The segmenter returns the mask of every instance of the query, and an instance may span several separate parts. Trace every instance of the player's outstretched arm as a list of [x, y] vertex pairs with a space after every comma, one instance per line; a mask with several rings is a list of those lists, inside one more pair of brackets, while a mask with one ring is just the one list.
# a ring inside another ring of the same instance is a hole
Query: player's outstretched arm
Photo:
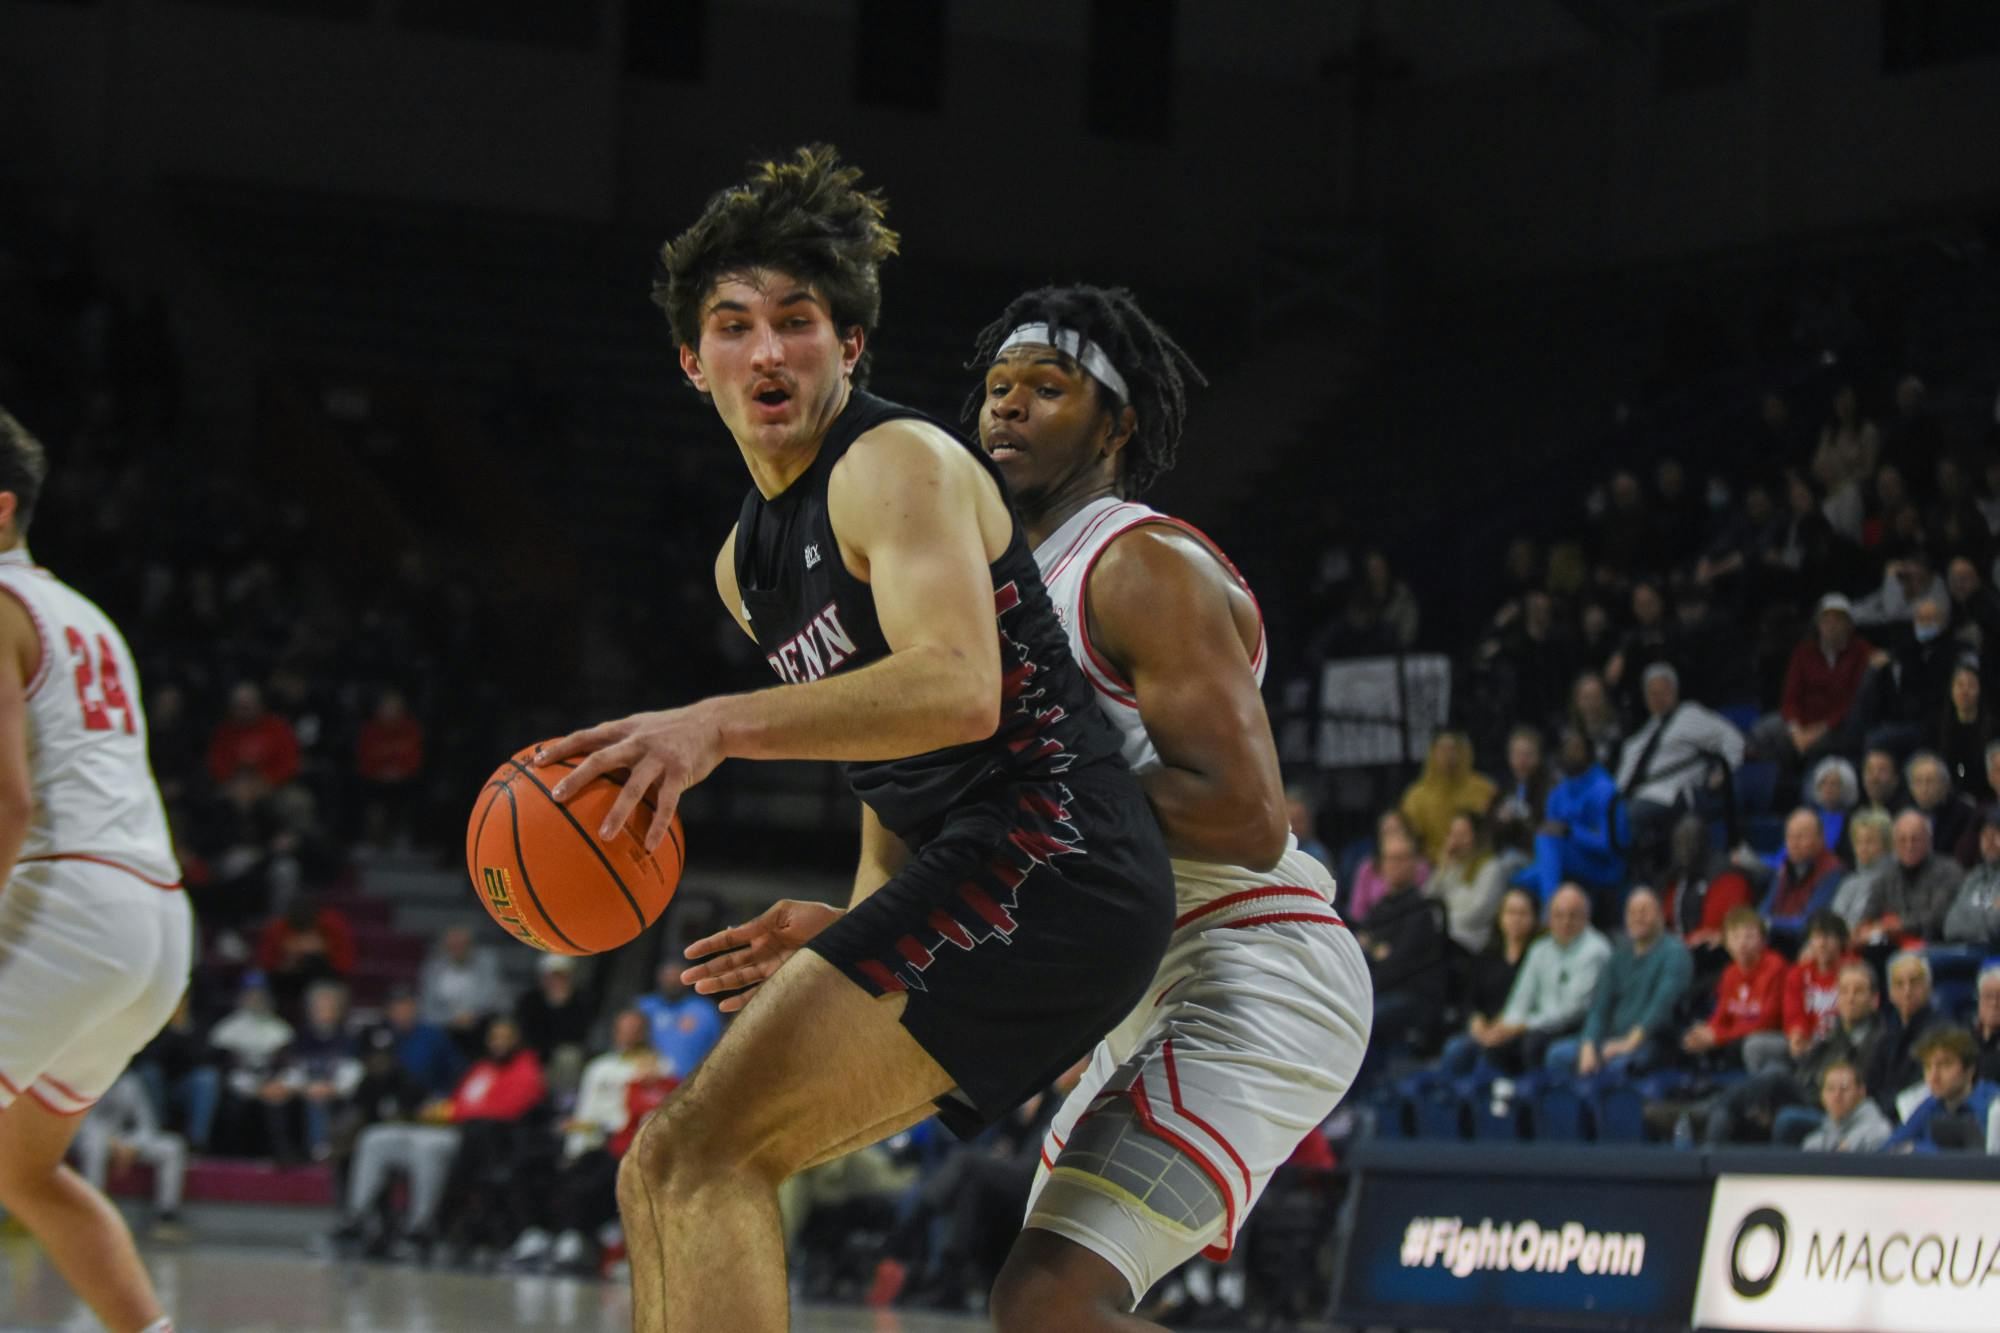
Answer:
[[1269, 869], [1283, 855], [1288, 827], [1278, 755], [1250, 660], [1232, 612], [1233, 583], [1213, 555], [1194, 538], [1162, 524], [1136, 527], [1109, 545], [1092, 573], [1086, 597], [1093, 643], [1132, 683], [1143, 723], [1163, 765], [1141, 779], [1174, 856]]
[[537, 763], [587, 756], [552, 792], [562, 801], [607, 771], [629, 774], [600, 832], [606, 837], [622, 826], [646, 795], [655, 795], [655, 812], [645, 843], [658, 847], [682, 792], [707, 776], [725, 758], [875, 761], [905, 757], [990, 736], [998, 724], [1000, 685], [999, 645], [980, 507], [986, 503], [1005, 521], [1005, 509], [993, 483], [962, 446], [933, 426], [894, 420], [867, 432], [836, 465], [829, 480], [829, 512], [844, 556], [851, 552], [872, 591], [876, 613], [891, 654], [867, 667], [805, 683], [707, 699], [687, 707], [640, 714], [571, 734], [542, 748]]
[[29, 763], [29, 728], [25, 688], [44, 649], [34, 623], [24, 607], [12, 597], [0, 596], [0, 884], [7, 882], [24, 843], [33, 815], [32, 782]]

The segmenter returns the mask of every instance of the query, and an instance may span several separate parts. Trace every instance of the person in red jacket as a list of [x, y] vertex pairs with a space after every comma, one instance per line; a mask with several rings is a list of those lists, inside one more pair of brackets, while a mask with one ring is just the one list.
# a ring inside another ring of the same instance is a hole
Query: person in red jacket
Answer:
[[267, 975], [276, 1007], [289, 1017], [296, 1015], [299, 1001], [310, 984], [320, 980], [344, 980], [352, 974], [357, 957], [351, 929], [343, 914], [302, 893], [292, 900], [285, 912], [269, 921], [261, 930], [256, 947], [257, 965]]
[[1806, 922], [1806, 937], [1797, 962], [1785, 971], [1782, 989], [1782, 1032], [1759, 1032], [1746, 1038], [1745, 1064], [1753, 1073], [1770, 1066], [1785, 1067], [1798, 1059], [1815, 1042], [1840, 1028], [1836, 1005], [1840, 972], [1855, 957], [1847, 952], [1850, 932], [1844, 919], [1830, 910], [1815, 911]]
[[1796, 645], [1787, 668], [1778, 715], [1761, 720], [1753, 733], [1754, 749], [1778, 762], [1780, 791], [1795, 790], [1805, 768], [1856, 739], [1847, 724], [1874, 648], [1867, 639], [1856, 633], [1851, 603], [1840, 593], [1827, 593], [1818, 604], [1814, 630]]
[[1782, 989], [1787, 965], [1782, 957], [1768, 949], [1764, 922], [1753, 907], [1733, 909], [1724, 924], [1724, 941], [1732, 963], [1724, 970], [1717, 990], [1715, 1009], [1708, 1020], [1691, 1028], [1683, 1038], [1682, 1047], [1688, 1054], [1733, 1066], [1742, 1062], [1744, 1039], [1753, 1033], [1782, 1029]]
[[300, 745], [290, 725], [283, 718], [267, 710], [257, 685], [242, 681], [231, 690], [228, 716], [213, 731], [207, 757], [210, 776], [218, 785], [226, 782], [244, 768], [253, 769], [272, 788], [280, 787], [297, 776], [300, 766]]
[[411, 820], [411, 801], [425, 763], [425, 737], [423, 727], [408, 711], [404, 696], [396, 690], [384, 691], [373, 714], [361, 727], [355, 747], [355, 767], [363, 791], [364, 823], [369, 841], [379, 845], [406, 838]]

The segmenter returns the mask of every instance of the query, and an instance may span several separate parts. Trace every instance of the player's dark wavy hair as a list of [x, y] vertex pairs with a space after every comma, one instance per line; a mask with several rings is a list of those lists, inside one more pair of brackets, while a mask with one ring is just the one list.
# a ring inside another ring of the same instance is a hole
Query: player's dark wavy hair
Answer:
[[[999, 345], [1012, 330], [1025, 323], [1045, 323], [1058, 330], [1072, 330], [1100, 347], [1127, 382], [1136, 418], [1135, 433], [1120, 454], [1119, 490], [1124, 497], [1137, 497], [1174, 466], [1185, 421], [1189, 383], [1206, 385], [1206, 378], [1170, 334], [1143, 312], [1131, 290], [1080, 285], [1042, 287], [1016, 298], [996, 320], [978, 333], [969, 367], [983, 374], [996, 357]], [[962, 415], [975, 424], [984, 396], [984, 380], [970, 395]], [[1127, 403], [1093, 378], [1100, 396], [1114, 417]]]
[[[898, 252], [900, 236], [884, 224], [886, 201], [879, 192], [858, 188], [861, 169], [843, 164], [832, 146], [817, 144], [797, 148], [789, 157], [753, 163], [748, 179], [713, 194], [695, 224], [663, 246], [652, 298], [666, 312], [676, 344], [698, 347], [703, 302], [719, 279], [751, 268], [772, 267], [811, 284], [826, 301], [835, 326], [843, 331], [857, 325], [872, 336], [880, 313], [879, 263]], [[864, 385], [870, 359], [866, 348], [852, 380]]]
[[15, 526], [17, 532], [26, 533], [48, 470], [47, 456], [42, 444], [4, 408], [0, 406], [0, 491], [12, 491], [16, 497]]

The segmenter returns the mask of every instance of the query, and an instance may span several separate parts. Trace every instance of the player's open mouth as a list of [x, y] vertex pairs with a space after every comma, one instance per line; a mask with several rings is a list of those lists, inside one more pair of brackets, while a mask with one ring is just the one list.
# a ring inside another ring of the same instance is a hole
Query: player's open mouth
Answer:
[[989, 456], [997, 461], [1025, 454], [1026, 450], [1019, 441], [1009, 436], [989, 436], [987, 450]]
[[765, 390], [754, 395], [756, 401], [768, 407], [779, 407], [790, 401], [791, 396], [788, 391], [780, 388], [774, 388]]

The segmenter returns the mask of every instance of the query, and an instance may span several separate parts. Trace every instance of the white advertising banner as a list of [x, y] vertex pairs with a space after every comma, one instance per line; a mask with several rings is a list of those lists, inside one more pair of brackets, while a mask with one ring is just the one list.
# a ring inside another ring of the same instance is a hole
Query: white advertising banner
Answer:
[[1698, 1328], [1783, 1333], [1987, 1333], [2000, 1328], [2000, 1183], [1775, 1176], [1724, 1175], [1717, 1179], [1700, 1267], [1694, 1322]]

